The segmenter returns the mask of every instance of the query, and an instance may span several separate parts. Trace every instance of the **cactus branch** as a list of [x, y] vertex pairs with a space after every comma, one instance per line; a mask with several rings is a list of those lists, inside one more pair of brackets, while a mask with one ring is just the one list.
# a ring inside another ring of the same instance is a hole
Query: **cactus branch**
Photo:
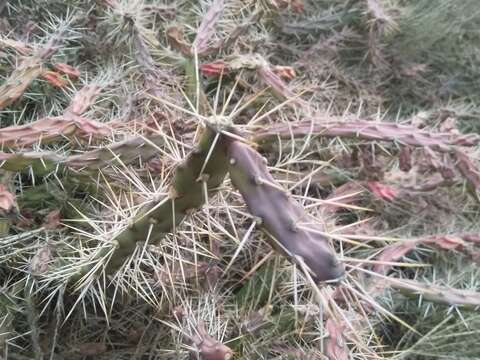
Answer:
[[25, 125], [17, 126], [11, 126], [6, 128], [0, 129], [0, 146], [4, 148], [9, 148], [27, 146], [40, 142], [45, 143], [51, 142], [63, 138], [67, 138], [76, 135], [88, 137], [94, 137], [98, 136], [105, 137], [111, 134], [111, 129], [106, 125], [78, 116], [72, 114], [69, 116], [47, 117]]
[[480, 306], [480, 293], [475, 291], [467, 290], [460, 290], [454, 288], [422, 283], [414, 280], [402, 279], [386, 278], [390, 285], [395, 288], [408, 295], [413, 295], [417, 294], [422, 296], [425, 300], [455, 306], [460, 306], [475, 307]]
[[338, 262], [333, 251], [330, 247], [326, 238], [319, 234], [318, 224], [308, 223], [309, 230], [299, 226], [301, 222], [305, 223], [309, 221], [307, 214], [301, 206], [290, 198], [275, 181], [269, 172], [263, 158], [253, 148], [237, 141], [231, 141], [228, 146], [229, 166], [229, 171], [233, 185], [239, 190], [243, 197], [251, 214], [257, 218], [261, 228], [272, 238], [271, 244], [278, 251], [284, 255], [293, 263], [298, 263], [301, 258], [312, 273], [313, 278], [317, 281], [321, 281], [337, 279], [343, 275], [343, 268]]
[[60, 26], [56, 33], [51, 36], [49, 40], [42, 49], [40, 49], [30, 56], [23, 59], [15, 70], [10, 75], [6, 81], [0, 88], [0, 110], [1, 110], [10, 105], [23, 95], [29, 85], [44, 72], [43, 64], [47, 60], [58, 50], [59, 46], [63, 41], [67, 27], [65, 26]]
[[230, 360], [233, 356], [233, 351], [228, 347], [217, 340], [208, 334], [206, 330], [205, 325], [203, 321], [199, 321], [196, 330], [196, 334], [189, 339], [191, 343], [195, 346], [196, 353], [200, 354], [200, 358], [203, 360]]
[[[113, 273], [121, 267], [129, 256], [133, 253], [137, 243], [141, 241], [158, 242], [167, 234], [172, 232], [192, 210], [200, 208], [205, 202], [204, 182], [210, 194], [224, 181], [227, 171], [226, 144], [224, 138], [211, 127], [206, 127], [197, 145], [184, 161], [177, 166], [172, 182], [168, 198], [153, 201], [141, 209], [136, 217], [131, 221], [129, 226], [113, 238], [114, 249], [104, 248], [95, 256], [96, 260], [108, 256], [104, 265], [106, 273]], [[96, 265], [90, 261], [71, 279], [74, 281], [85, 275], [89, 274]]]
[[454, 156], [456, 160], [456, 167], [466, 180], [471, 187], [474, 192], [480, 191], [480, 172], [470, 158], [463, 152], [457, 149], [455, 152]]
[[193, 43], [193, 46], [199, 55], [208, 49], [208, 43], [214, 33], [216, 24], [222, 15], [224, 8], [224, 0], [214, 0], [212, 5], [205, 15], [197, 31], [197, 35]]
[[406, 145], [421, 147], [429, 147], [435, 150], [443, 152], [450, 152], [454, 146], [475, 146], [480, 144], [480, 136], [476, 134], [458, 135], [447, 133], [431, 133], [411, 126], [392, 123], [365, 121], [360, 120], [347, 122], [335, 121], [330, 121], [319, 119], [313, 119], [290, 123], [276, 124], [264, 127], [257, 132], [253, 140], [259, 143], [263, 143], [271, 141], [279, 137], [286, 139], [303, 137], [309, 135], [317, 135], [325, 137], [340, 137], [358, 139], [397, 142]]
[[33, 56], [23, 60], [13, 72], [3, 85], [0, 88], [0, 110], [1, 110], [13, 103], [20, 97], [21, 97], [30, 84], [43, 73], [43, 59]]
[[85, 118], [81, 116], [94, 102], [101, 90], [101, 86], [94, 84], [90, 84], [85, 86], [76, 93], [72, 99], [69, 105], [61, 116], [43, 118], [28, 124], [17, 126], [12, 126], [0, 129], [0, 147], [5, 148], [28, 146], [39, 142], [46, 143], [75, 135], [90, 137], [105, 137], [111, 135], [111, 130], [109, 126]]
[[104, 147], [77, 155], [63, 157], [54, 152], [34, 152], [0, 153], [0, 169], [15, 172], [21, 172], [32, 167], [34, 175], [41, 176], [61, 168], [77, 172], [100, 170], [117, 161], [126, 165], [130, 164], [139, 159], [146, 161], [157, 155], [158, 151], [157, 147], [163, 144], [163, 136], [149, 137], [151, 138], [136, 137]]
[[[437, 235], [416, 239], [404, 241], [387, 246], [381, 252], [377, 258], [378, 262], [390, 262], [398, 260], [411, 251], [415, 249], [420, 245], [427, 245], [446, 250], [458, 250], [474, 257], [477, 255], [473, 252], [470, 245], [475, 244], [480, 245], [480, 236], [476, 234], [460, 234], [458, 235]], [[391, 267], [391, 265], [381, 264], [376, 264], [373, 269], [374, 271], [385, 275]]]

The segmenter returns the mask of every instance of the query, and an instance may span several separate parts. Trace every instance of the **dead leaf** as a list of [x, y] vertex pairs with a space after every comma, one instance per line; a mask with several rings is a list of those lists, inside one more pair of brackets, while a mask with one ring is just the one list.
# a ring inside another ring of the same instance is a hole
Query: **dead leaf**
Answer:
[[77, 69], [67, 64], [63, 63], [57, 63], [53, 65], [53, 67], [56, 71], [65, 75], [69, 78], [69, 79], [74, 80], [78, 79], [80, 75], [80, 71]]
[[46, 71], [41, 75], [44, 80], [45, 80], [55, 87], [61, 88], [65, 87], [68, 83], [66, 79], [64, 78], [58, 73], [54, 71]]

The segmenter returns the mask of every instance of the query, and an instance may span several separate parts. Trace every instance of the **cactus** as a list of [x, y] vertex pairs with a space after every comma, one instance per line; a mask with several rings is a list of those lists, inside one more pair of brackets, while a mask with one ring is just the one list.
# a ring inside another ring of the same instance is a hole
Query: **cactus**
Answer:
[[454, 235], [437, 235], [403, 241], [384, 247], [376, 259], [376, 260], [380, 262], [373, 267], [373, 271], [383, 274], [387, 274], [392, 265], [384, 264], [384, 262], [389, 262], [396, 261], [415, 249], [420, 245], [427, 245], [441, 249], [448, 250], [457, 250], [471, 256], [475, 259], [476, 253], [468, 243], [473, 244], [480, 243], [480, 238], [478, 234], [458, 234]]
[[64, 169], [70, 170], [76, 172], [85, 172], [98, 170], [106, 167], [117, 161], [126, 164], [130, 164], [139, 159], [146, 161], [157, 155], [158, 151], [157, 147], [162, 145], [164, 141], [162, 136], [154, 136], [148, 138], [140, 137], [136, 137], [112, 144], [108, 146], [76, 155], [63, 157], [54, 152], [38, 152], [34, 151], [28, 152], [0, 153], [0, 169], [15, 172], [22, 172], [31, 168], [36, 176], [42, 176], [53, 171], [60, 171]]
[[[231, 141], [228, 146], [229, 172], [233, 184], [241, 193], [251, 214], [257, 219], [260, 226], [272, 240], [271, 245], [278, 251], [287, 257], [292, 263], [298, 263], [301, 257], [311, 272], [314, 281], [322, 281], [338, 279], [343, 275], [343, 267], [337, 260], [325, 237], [319, 234], [319, 225], [310, 223], [307, 215], [303, 208], [286, 194], [275, 181], [269, 172], [263, 158], [251, 147], [237, 141]], [[300, 226], [300, 222], [304, 222], [306, 226]]]
[[477, 192], [480, 191], [480, 172], [471, 159], [464, 153], [458, 149], [456, 149], [454, 155], [456, 162], [456, 167], [466, 180], [470, 188], [472, 193], [478, 198]]
[[7, 289], [2, 288], [0, 291], [0, 353], [3, 353], [9, 339], [14, 337], [14, 314], [16, 310], [16, 305], [13, 297], [8, 293]]
[[417, 294], [422, 296], [422, 298], [428, 301], [455, 306], [476, 307], [480, 306], [480, 292], [469, 290], [460, 290], [454, 288], [422, 283], [414, 280], [387, 278], [389, 283], [392, 287], [401, 291], [401, 292], [410, 296]]
[[63, 116], [53, 117], [47, 117], [25, 125], [17, 126], [11, 126], [6, 128], [0, 129], [0, 145], [4, 148], [20, 147], [34, 144], [38, 142], [45, 143], [56, 141], [75, 135], [90, 137], [91, 136], [98, 136], [105, 137], [111, 134], [111, 129], [106, 125], [78, 116], [73, 115], [67, 117]]
[[43, 59], [36, 57], [30, 57], [21, 62], [17, 68], [12, 73], [7, 81], [0, 88], [0, 110], [1, 110], [13, 103], [20, 97], [21, 97], [30, 84], [43, 73]]
[[40, 49], [28, 57], [22, 60], [4, 84], [0, 88], [0, 110], [1, 110], [13, 103], [23, 95], [29, 85], [43, 73], [44, 71], [43, 65], [58, 49], [59, 44], [64, 41], [66, 31], [70, 22], [69, 20], [65, 24], [61, 24], [56, 32], [51, 37], [44, 47]]
[[215, 25], [219, 20], [223, 13], [224, 7], [224, 0], [214, 0], [210, 8], [204, 17], [202, 22], [197, 30], [197, 34], [192, 46], [199, 55], [207, 51], [209, 48], [208, 44], [212, 37], [215, 33]]
[[[158, 242], [167, 234], [173, 231], [191, 211], [200, 208], [206, 200], [205, 188], [210, 194], [222, 183], [227, 172], [226, 143], [224, 138], [209, 124], [205, 129], [196, 147], [183, 162], [178, 165], [174, 174], [169, 195], [167, 199], [156, 200], [145, 206], [131, 222], [129, 226], [113, 238], [114, 248], [105, 265], [105, 273], [112, 273], [119, 269], [125, 261], [133, 252], [138, 242], [145, 241], [152, 243]], [[95, 265], [90, 262], [79, 270], [77, 275], [72, 277], [73, 281], [90, 272]], [[97, 258], [102, 258], [111, 251], [107, 248], [103, 248], [99, 253]]]
[[231, 349], [227, 346], [218, 341], [208, 334], [206, 330], [205, 325], [203, 321], [199, 321], [196, 328], [196, 334], [192, 336], [189, 340], [194, 346], [196, 350], [191, 352], [193, 357], [196, 352], [200, 355], [200, 359], [205, 360], [228, 360], [233, 357], [233, 353]]
[[75, 135], [90, 137], [105, 137], [111, 134], [110, 126], [93, 121], [80, 116], [95, 100], [102, 88], [96, 84], [91, 84], [85, 86], [76, 93], [62, 115], [55, 117], [46, 117], [25, 125], [16, 126], [12, 126], [0, 129], [0, 147], [5, 148], [28, 146], [38, 142], [47, 143]]
[[458, 135], [447, 133], [433, 133], [418, 129], [412, 126], [383, 122], [362, 121], [362, 120], [343, 122], [317, 118], [291, 123], [276, 124], [264, 127], [257, 132], [253, 140], [261, 144], [269, 142], [279, 137], [284, 139], [299, 138], [309, 135], [316, 135], [326, 137], [340, 137], [356, 139], [396, 142], [406, 145], [421, 147], [429, 147], [435, 150], [443, 152], [448, 152], [452, 151], [454, 146], [477, 146], [480, 142], [480, 136], [476, 134]]

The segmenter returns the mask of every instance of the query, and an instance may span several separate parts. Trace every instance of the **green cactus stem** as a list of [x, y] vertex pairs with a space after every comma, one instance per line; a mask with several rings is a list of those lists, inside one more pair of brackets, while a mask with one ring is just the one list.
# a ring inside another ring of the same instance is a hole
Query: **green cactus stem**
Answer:
[[392, 287], [399, 290], [405, 295], [410, 296], [421, 295], [423, 299], [433, 302], [453, 306], [471, 307], [472, 308], [480, 306], [480, 293], [472, 290], [463, 290], [431, 284], [425, 284], [414, 280], [404, 279], [385, 278]]
[[[231, 141], [228, 146], [229, 172], [233, 184], [241, 193], [251, 214], [258, 219], [259, 226], [272, 238], [271, 244], [275, 249], [284, 255], [293, 263], [298, 263], [301, 257], [308, 268], [314, 280], [318, 282], [340, 278], [344, 272], [343, 267], [337, 260], [334, 252], [325, 237], [314, 231], [319, 229], [319, 224], [312, 224], [303, 208], [288, 196], [275, 181], [269, 172], [265, 162], [261, 155], [248, 145], [235, 141]], [[305, 226], [299, 226], [301, 222], [307, 224], [312, 231], [305, 230]]]
[[[115, 249], [103, 248], [95, 257], [99, 259], [104, 257], [111, 252], [104, 265], [106, 274], [111, 274], [119, 269], [134, 251], [138, 242], [145, 241], [152, 243], [157, 243], [167, 234], [173, 232], [186, 216], [192, 211], [200, 208], [206, 200], [205, 188], [210, 196], [221, 183], [222, 183], [228, 170], [226, 152], [226, 140], [211, 126], [207, 126], [204, 130], [202, 136], [192, 152], [177, 167], [171, 183], [171, 189], [167, 198], [155, 200], [140, 210], [129, 226], [112, 239]], [[78, 270], [77, 275], [72, 277], [73, 281], [77, 280], [91, 271], [95, 265], [90, 262]]]
[[75, 172], [81, 173], [95, 171], [106, 167], [116, 162], [128, 165], [139, 159], [146, 161], [157, 155], [159, 146], [163, 144], [163, 136], [147, 137], [136, 137], [120, 142], [114, 143], [108, 146], [76, 155], [65, 157], [60, 156], [54, 152], [34, 152], [0, 153], [0, 169], [15, 172], [22, 172], [31, 169], [36, 176], [43, 176], [54, 171], [61, 171], [65, 169]]

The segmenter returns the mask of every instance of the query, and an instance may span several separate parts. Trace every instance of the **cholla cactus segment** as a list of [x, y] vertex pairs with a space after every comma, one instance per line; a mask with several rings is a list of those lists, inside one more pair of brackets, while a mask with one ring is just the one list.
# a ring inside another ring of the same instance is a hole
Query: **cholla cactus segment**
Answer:
[[15, 336], [14, 323], [14, 314], [16, 310], [17, 305], [15, 303], [14, 299], [5, 289], [1, 289], [0, 292], [0, 352], [3, 353], [8, 343], [8, 340]]
[[[29, 146], [38, 142], [45, 143], [56, 141], [75, 135], [90, 137], [105, 137], [111, 135], [111, 130], [109, 126], [80, 116], [93, 104], [100, 93], [102, 88], [100, 84], [92, 83], [85, 86], [75, 93], [68, 106], [60, 116], [43, 118], [25, 125], [16, 126], [12, 126], [0, 129], [0, 147], [5, 148]], [[2, 90], [0, 87], [0, 109], [1, 107], [1, 94]], [[35, 77], [41, 75], [35, 72]], [[18, 87], [12, 90], [18, 92]], [[38, 64], [41, 70], [41, 63]], [[2, 87], [8, 86], [8, 80], [7, 84]]]
[[[184, 161], [178, 165], [172, 180], [169, 197], [162, 199], [156, 199], [141, 209], [136, 217], [132, 219], [129, 226], [113, 238], [115, 248], [105, 264], [105, 271], [111, 274], [121, 267], [129, 256], [133, 253], [138, 242], [145, 241], [152, 243], [158, 242], [167, 234], [173, 232], [182, 221], [190, 212], [199, 208], [204, 204], [206, 197], [214, 191], [223, 181], [227, 171], [226, 143], [223, 137], [212, 128], [206, 127], [197, 145]], [[91, 271], [95, 264], [89, 263], [80, 270], [71, 280], [75, 280]], [[104, 257], [110, 250], [105, 248], [99, 254], [99, 258]]]
[[41, 176], [54, 170], [57, 164], [61, 162], [63, 158], [54, 152], [37, 152], [33, 151], [31, 152], [1, 153], [0, 154], [0, 169], [15, 172], [21, 172], [30, 167], [37, 176]]
[[214, 0], [212, 5], [205, 15], [204, 18], [197, 31], [197, 35], [192, 45], [199, 54], [207, 50], [208, 48], [208, 43], [212, 36], [215, 32], [215, 25], [220, 18], [223, 12], [224, 8], [224, 0]]
[[480, 172], [468, 155], [461, 151], [457, 149], [455, 152], [456, 166], [460, 173], [464, 176], [471, 188], [473, 193], [477, 193], [480, 189]]
[[377, 257], [378, 263], [373, 268], [374, 271], [386, 275], [392, 266], [387, 262], [397, 261], [421, 245], [425, 245], [448, 251], [459, 251], [471, 256], [472, 258], [476, 259], [477, 255], [476, 251], [472, 248], [476, 245], [480, 245], [480, 236], [477, 234], [453, 234], [449, 235], [435, 235], [421, 238], [402, 241], [384, 247]]
[[98, 84], [93, 83], [86, 85], [77, 92], [76, 92], [69, 105], [65, 112], [67, 114], [81, 115], [93, 104], [100, 93], [103, 87]]
[[74, 169], [78, 171], [85, 170], [89, 171], [94, 170], [99, 170], [117, 162], [127, 165], [132, 163], [138, 159], [143, 161], [147, 161], [158, 154], [158, 147], [163, 145], [165, 139], [161, 136], [153, 136], [148, 138], [142, 137], [136, 137], [104, 147], [77, 155], [67, 157], [61, 164], [66, 166], [70, 169]]
[[159, 146], [163, 144], [164, 140], [162, 136], [154, 136], [148, 138], [140, 137], [136, 137], [112, 144], [98, 149], [85, 152], [81, 154], [64, 157], [54, 152], [38, 152], [34, 151], [26, 152], [0, 153], [0, 169], [15, 172], [22, 172], [30, 168], [36, 176], [42, 176], [53, 171], [58, 171], [62, 169], [78, 172], [86, 172], [99, 170], [117, 163], [127, 165], [132, 163], [139, 159], [146, 161], [157, 155]]
[[8, 148], [28, 146], [39, 142], [44, 143], [61, 140], [69, 137], [75, 135], [90, 137], [105, 137], [111, 134], [111, 130], [109, 126], [79, 116], [73, 115], [67, 116], [47, 117], [25, 125], [17, 126], [11, 126], [6, 128], [0, 129], [0, 146], [4, 148]]
[[204, 322], [200, 321], [197, 326], [196, 330], [196, 334], [192, 336], [191, 341], [195, 347], [200, 356], [202, 360], [227, 360], [232, 359], [233, 355], [233, 351], [227, 346], [218, 341], [209, 335], [206, 330]]
[[253, 140], [259, 142], [267, 142], [275, 139], [279, 137], [285, 139], [301, 137], [309, 135], [316, 135], [326, 137], [337, 137], [381, 141], [396, 142], [407, 145], [419, 147], [428, 147], [438, 151], [447, 152], [452, 151], [454, 146], [475, 146], [480, 144], [480, 136], [476, 134], [459, 135], [448, 133], [434, 133], [422, 130], [411, 126], [385, 122], [361, 121], [361, 120], [345, 122], [319, 119], [311, 119], [290, 123], [276, 124], [262, 129], [257, 132]]
[[[29, 85], [37, 78], [44, 73], [44, 63], [59, 49], [59, 45], [70, 35], [67, 34], [73, 18], [71, 18], [59, 23], [55, 33], [53, 33], [43, 47], [39, 49], [29, 56], [20, 61], [18, 67], [12, 72], [7, 80], [0, 88], [0, 111], [14, 102], [23, 95]], [[21, 49], [25, 50], [29, 49]]]
[[264, 159], [251, 147], [237, 141], [232, 141], [228, 146], [229, 170], [233, 185], [241, 192], [251, 214], [257, 219], [260, 226], [272, 239], [271, 243], [274, 248], [294, 263], [304, 260], [315, 281], [322, 281], [338, 279], [343, 276], [343, 267], [337, 260], [334, 252], [325, 237], [319, 234], [319, 225], [311, 221], [303, 208], [288, 196], [286, 192], [277, 184], [268, 170]]
[[282, 79], [279, 75], [278, 76], [268, 63], [257, 67], [257, 72], [259, 76], [266, 84], [270, 86], [274, 93], [278, 96], [282, 98], [282, 100], [286, 99], [290, 101], [303, 107], [307, 107], [308, 103], [297, 96]]
[[44, 72], [42, 59], [34, 56], [32, 56], [22, 61], [16, 69], [12, 73], [9, 78], [0, 88], [0, 111], [14, 102], [20, 97], [21, 97], [29, 85]]
[[480, 306], [480, 293], [472, 290], [463, 290], [431, 284], [419, 282], [414, 280], [389, 278], [388, 282], [392, 287], [397, 289], [410, 296], [417, 294], [422, 296], [425, 300], [454, 306], [465, 306], [474, 308]]

